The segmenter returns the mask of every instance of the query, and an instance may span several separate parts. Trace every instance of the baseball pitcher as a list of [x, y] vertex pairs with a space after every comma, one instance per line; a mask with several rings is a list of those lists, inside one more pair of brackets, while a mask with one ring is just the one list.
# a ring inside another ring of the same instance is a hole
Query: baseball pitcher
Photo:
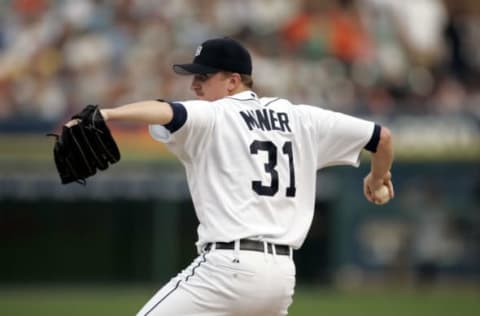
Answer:
[[154, 100], [138, 102], [99, 111], [104, 121], [131, 121], [148, 124], [150, 133], [155, 140], [165, 143], [184, 165], [189, 187], [199, 222], [197, 247], [199, 255], [189, 266], [160, 289], [139, 312], [137, 316], [208, 315], [219, 316], [254, 315], [263, 316], [286, 315], [294, 293], [295, 281], [295, 268], [293, 253], [301, 247], [308, 232], [313, 216], [316, 187], [316, 170], [337, 165], [359, 166], [359, 156], [364, 149], [371, 152], [371, 170], [363, 182], [365, 198], [371, 203], [385, 204], [394, 194], [390, 171], [393, 159], [391, 138], [389, 130], [372, 122], [309, 105], [295, 104], [280, 97], [259, 97], [252, 89], [252, 63], [249, 51], [230, 37], [206, 40], [196, 49], [192, 63], [174, 65], [173, 69], [178, 75], [192, 75], [191, 88], [197, 96], [197, 100], [179, 101]]

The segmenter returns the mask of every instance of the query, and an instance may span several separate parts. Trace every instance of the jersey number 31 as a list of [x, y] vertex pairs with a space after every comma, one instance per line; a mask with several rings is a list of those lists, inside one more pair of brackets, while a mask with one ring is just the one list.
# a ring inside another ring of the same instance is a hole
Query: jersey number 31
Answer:
[[[276, 169], [277, 165], [278, 153], [277, 147], [272, 141], [262, 141], [254, 140], [250, 146], [250, 153], [254, 155], [258, 154], [260, 150], [268, 153], [268, 162], [264, 163], [265, 172], [271, 176], [271, 181], [269, 185], [265, 185], [260, 181], [252, 181], [252, 188], [257, 194], [265, 196], [273, 196], [279, 191], [279, 175]], [[290, 183], [286, 190], [286, 197], [295, 197], [296, 192], [295, 181], [295, 174], [292, 142], [288, 141], [283, 144], [282, 153], [287, 156], [289, 164], [289, 171]]]

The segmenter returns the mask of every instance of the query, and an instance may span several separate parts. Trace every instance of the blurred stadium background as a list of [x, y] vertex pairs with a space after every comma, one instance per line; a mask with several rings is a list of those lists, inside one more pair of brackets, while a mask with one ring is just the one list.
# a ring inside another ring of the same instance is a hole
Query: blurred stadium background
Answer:
[[122, 151], [123, 161], [88, 181], [88, 186], [75, 185], [61, 186], [52, 161], [52, 140], [44, 134], [59, 130], [61, 123], [90, 102], [107, 107], [148, 98], [190, 99], [189, 80], [172, 74], [171, 63], [190, 59], [197, 44], [209, 37], [228, 35], [243, 41], [253, 52], [255, 86], [259, 94], [283, 96], [296, 102], [316, 105], [379, 121], [393, 129], [397, 160], [393, 170], [397, 197], [385, 207], [370, 206], [362, 197], [361, 181], [368, 168], [367, 162], [358, 169], [341, 167], [319, 171], [316, 218], [304, 247], [296, 253], [298, 289], [290, 315], [479, 315], [480, 307], [480, 2], [473, 0], [147, 0], [0, 0], [0, 315], [132, 315], [163, 283], [189, 263], [195, 253], [196, 223], [182, 168], [164, 147], [150, 139], [144, 127], [121, 124], [111, 125]]

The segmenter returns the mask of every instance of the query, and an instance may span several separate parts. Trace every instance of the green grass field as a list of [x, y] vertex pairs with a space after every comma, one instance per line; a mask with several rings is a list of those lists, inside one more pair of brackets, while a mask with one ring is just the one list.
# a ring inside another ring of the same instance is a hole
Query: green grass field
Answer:
[[[429, 316], [475, 316], [480, 315], [480, 293], [476, 290], [457, 289], [453, 290], [448, 289], [429, 291], [399, 290], [376, 290], [344, 292], [320, 289], [309, 289], [303, 288], [297, 290], [289, 315], [298, 316], [322, 315], [335, 316], [397, 316], [412, 316], [416, 315]], [[5, 316], [77, 316], [134, 315], [142, 305], [153, 293], [154, 289], [124, 288], [51, 288], [7, 289], [3, 288], [0, 292], [0, 315]]]

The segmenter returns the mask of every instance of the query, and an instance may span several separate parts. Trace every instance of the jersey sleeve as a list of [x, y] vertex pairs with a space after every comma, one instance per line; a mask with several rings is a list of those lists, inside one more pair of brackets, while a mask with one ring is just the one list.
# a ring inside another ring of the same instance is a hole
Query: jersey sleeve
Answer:
[[372, 137], [376, 123], [370, 121], [351, 116], [337, 112], [317, 108], [313, 110], [311, 117], [315, 122], [312, 124], [316, 132], [317, 156], [317, 167], [320, 168], [337, 165], [347, 165], [358, 166], [360, 163], [360, 154]]
[[176, 106], [183, 109], [180, 111], [174, 111], [173, 123], [177, 120], [177, 115], [181, 115], [182, 124], [172, 129], [170, 124], [164, 125], [149, 125], [149, 131], [153, 139], [165, 143], [173, 153], [177, 155], [181, 160], [188, 161], [192, 160], [206, 145], [209, 135], [213, 129], [215, 118], [215, 111], [212, 103], [205, 101], [184, 101], [180, 102], [175, 102]]

